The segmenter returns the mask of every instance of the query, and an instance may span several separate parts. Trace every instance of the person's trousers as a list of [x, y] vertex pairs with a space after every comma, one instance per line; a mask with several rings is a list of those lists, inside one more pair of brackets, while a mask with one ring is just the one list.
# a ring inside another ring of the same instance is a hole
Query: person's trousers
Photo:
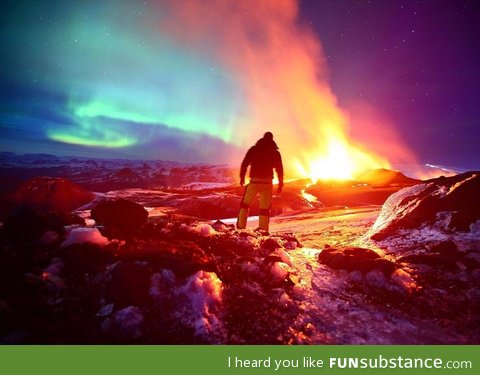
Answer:
[[249, 212], [250, 205], [258, 194], [259, 196], [259, 228], [268, 232], [269, 226], [270, 211], [272, 200], [272, 183], [259, 183], [251, 182], [246, 186], [243, 198], [241, 204], [237, 222], [237, 229], [245, 229]]

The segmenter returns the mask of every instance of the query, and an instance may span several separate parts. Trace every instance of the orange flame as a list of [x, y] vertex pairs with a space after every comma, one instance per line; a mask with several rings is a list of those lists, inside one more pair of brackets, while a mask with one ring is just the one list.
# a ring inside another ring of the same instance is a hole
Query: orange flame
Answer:
[[370, 169], [381, 168], [388, 168], [389, 164], [387, 160], [350, 145], [345, 139], [338, 138], [331, 140], [328, 144], [324, 146], [324, 150], [313, 154], [308, 153], [304, 155], [303, 163], [300, 159], [296, 159], [296, 165], [299, 172], [303, 177], [310, 178], [314, 184], [319, 180], [341, 180], [352, 179]]

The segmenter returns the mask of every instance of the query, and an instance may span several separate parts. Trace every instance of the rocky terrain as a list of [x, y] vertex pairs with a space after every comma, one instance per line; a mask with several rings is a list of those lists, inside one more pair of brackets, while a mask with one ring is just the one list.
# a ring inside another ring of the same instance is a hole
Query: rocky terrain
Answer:
[[404, 178], [396, 173], [377, 171], [369, 174], [369, 178], [395, 177], [381, 183], [358, 181], [337, 183], [325, 182], [306, 187], [305, 180], [286, 183], [284, 194], [275, 197], [270, 234], [256, 232], [255, 207], [247, 230], [236, 230], [233, 224], [242, 190], [233, 186], [202, 186], [201, 190], [133, 187], [93, 193], [75, 209], [58, 203], [83, 197], [85, 192], [72, 182], [54, 177], [27, 181], [11, 194], [17, 198], [3, 222], [0, 233], [0, 342], [20, 344], [56, 343], [215, 344], [478, 344], [480, 340], [480, 219], [478, 189], [480, 174], [475, 172], [421, 182]]

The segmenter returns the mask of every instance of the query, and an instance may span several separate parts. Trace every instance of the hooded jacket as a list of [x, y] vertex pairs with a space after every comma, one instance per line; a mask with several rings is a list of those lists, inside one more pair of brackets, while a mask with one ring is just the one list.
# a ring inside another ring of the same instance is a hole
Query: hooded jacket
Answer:
[[249, 149], [241, 165], [240, 172], [240, 176], [241, 180], [244, 180], [248, 166], [250, 165], [250, 178], [274, 179], [273, 169], [276, 170], [280, 184], [283, 184], [283, 166], [281, 156], [276, 143], [272, 139], [262, 138], [256, 142], [256, 144]]

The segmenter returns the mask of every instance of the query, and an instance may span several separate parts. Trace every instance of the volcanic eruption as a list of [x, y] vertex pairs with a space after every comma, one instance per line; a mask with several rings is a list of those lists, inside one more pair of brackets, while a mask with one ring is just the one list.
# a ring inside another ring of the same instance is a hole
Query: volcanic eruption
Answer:
[[[228, 79], [236, 81], [247, 101], [243, 107], [240, 103], [230, 128], [232, 142], [242, 147], [250, 145], [265, 131], [272, 130], [282, 151], [289, 176], [309, 177], [313, 181], [320, 179], [349, 179], [370, 169], [390, 167], [389, 159], [400, 155], [380, 155], [349, 138], [349, 114], [341, 109], [329, 84], [327, 63], [320, 42], [312, 29], [299, 22], [299, 3], [295, 0], [275, 1], [226, 1], [218, 0], [206, 3], [194, 0], [180, 2], [168, 1], [160, 2], [169, 15], [168, 19], [162, 19], [159, 29], [177, 41], [199, 51], [212, 51], [229, 73]], [[370, 138], [374, 141], [376, 132], [371, 130]], [[405, 148], [396, 146], [393, 151], [405, 150]], [[377, 127], [387, 127], [387, 123], [380, 123]], [[238, 155], [231, 157], [237, 163]]]

